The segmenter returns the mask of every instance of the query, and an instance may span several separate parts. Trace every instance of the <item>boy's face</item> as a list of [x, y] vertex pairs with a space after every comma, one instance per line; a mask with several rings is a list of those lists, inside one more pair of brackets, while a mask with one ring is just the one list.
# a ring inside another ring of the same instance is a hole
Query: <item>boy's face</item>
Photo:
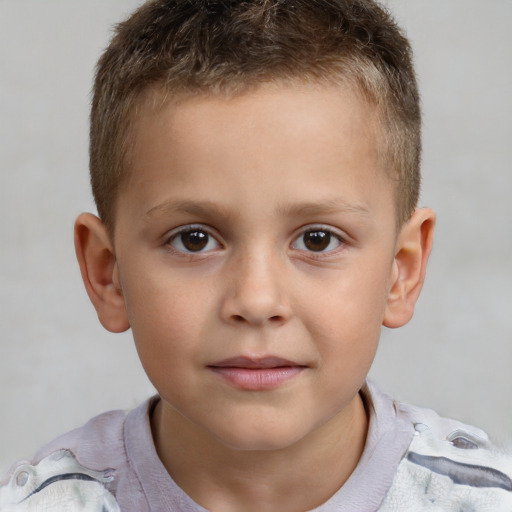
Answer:
[[391, 288], [397, 276], [395, 258], [397, 236], [392, 183], [378, 164], [376, 124], [373, 110], [349, 91], [327, 86], [307, 87], [265, 86], [239, 97], [196, 96], [158, 110], [145, 109], [137, 123], [129, 179], [119, 195], [115, 230], [116, 276], [143, 366], [161, 396], [164, 414], [193, 424], [200, 431], [238, 449], [268, 449], [286, 447], [315, 432], [322, 425], [350, 420], [350, 415], [375, 354]]

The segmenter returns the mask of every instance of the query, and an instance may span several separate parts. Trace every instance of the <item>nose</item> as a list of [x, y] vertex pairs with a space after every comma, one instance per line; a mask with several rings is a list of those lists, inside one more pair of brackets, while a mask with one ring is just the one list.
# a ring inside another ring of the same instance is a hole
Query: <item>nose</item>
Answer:
[[221, 315], [224, 321], [233, 324], [244, 324], [256, 326], [271, 325], [280, 325], [288, 321], [292, 314], [289, 298], [285, 281], [285, 272], [278, 257], [262, 251], [257, 254], [245, 254], [233, 261], [227, 273], [224, 298], [221, 305]]

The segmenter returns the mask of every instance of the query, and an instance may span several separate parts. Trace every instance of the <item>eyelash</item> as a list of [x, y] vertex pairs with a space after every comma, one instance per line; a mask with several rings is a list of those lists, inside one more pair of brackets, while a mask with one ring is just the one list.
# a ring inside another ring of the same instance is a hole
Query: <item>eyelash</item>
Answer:
[[[305, 248], [298, 248], [296, 249], [308, 254], [308, 257], [313, 257], [318, 258], [327, 257], [338, 252], [341, 246], [346, 245], [346, 241], [342, 234], [330, 227], [323, 225], [310, 225], [301, 230], [292, 243], [292, 248], [296, 248], [295, 245], [301, 242], [305, 247], [304, 238], [307, 234], [320, 233], [328, 234], [326, 239], [320, 239], [320, 242], [326, 242], [326, 247], [317, 251]], [[336, 247], [326, 250], [324, 250], [332, 244], [333, 240], [337, 242]]]
[[[200, 224], [196, 225], [192, 224], [179, 227], [172, 231], [166, 238], [165, 244], [176, 253], [183, 255], [198, 255], [210, 252], [224, 246], [218, 239], [218, 236], [212, 233], [211, 229]], [[344, 237], [336, 229], [322, 225], [310, 225], [301, 230], [294, 238], [291, 244], [291, 248], [306, 254], [310, 257], [320, 258], [325, 257], [337, 252], [339, 248], [347, 243]], [[182, 236], [187, 233], [201, 233], [206, 235], [205, 240], [198, 240], [200, 243], [197, 251], [191, 250], [185, 246]], [[327, 235], [323, 240], [321, 236], [316, 242], [326, 243], [326, 247], [316, 250], [307, 248], [303, 238], [308, 234], [313, 234], [323, 233]], [[334, 238], [337, 243], [336, 247], [325, 251], [332, 243]], [[215, 248], [207, 248], [212, 242], [215, 244]], [[181, 247], [177, 247], [173, 244], [176, 240]], [[302, 247], [297, 247], [297, 245], [302, 245]], [[204, 241], [204, 245], [200, 244]]]
[[[212, 234], [211, 230], [202, 225], [186, 225], [175, 229], [166, 238], [166, 245], [175, 252], [184, 255], [194, 255], [209, 252], [214, 249], [202, 250], [210, 244], [212, 239], [218, 247], [222, 247], [222, 244], [218, 241], [218, 237]], [[207, 238], [203, 247], [202, 247], [197, 251], [187, 250], [181, 236], [187, 233], [201, 233], [205, 234]], [[172, 245], [175, 240], [180, 242], [183, 248], [178, 248]]]

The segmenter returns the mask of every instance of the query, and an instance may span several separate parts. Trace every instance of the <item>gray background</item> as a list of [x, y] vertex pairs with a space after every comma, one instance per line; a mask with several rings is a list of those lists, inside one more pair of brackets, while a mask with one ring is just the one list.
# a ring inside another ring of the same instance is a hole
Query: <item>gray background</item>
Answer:
[[[16, 458], [27, 457], [43, 442], [108, 408], [131, 408], [153, 391], [137, 360], [130, 334], [114, 335], [103, 331], [82, 287], [72, 245], [72, 225], [78, 212], [94, 209], [87, 181], [87, 124], [89, 93], [95, 61], [108, 39], [111, 27], [140, 3], [135, 0], [0, 0], [0, 328], [0, 473]], [[372, 375], [395, 396], [484, 427], [502, 444], [512, 438], [512, 172], [512, 0], [391, 0], [387, 2], [411, 39], [415, 51], [424, 109], [424, 185], [421, 204], [433, 207], [438, 213], [437, 238], [426, 285], [412, 323], [397, 331], [385, 330]]]

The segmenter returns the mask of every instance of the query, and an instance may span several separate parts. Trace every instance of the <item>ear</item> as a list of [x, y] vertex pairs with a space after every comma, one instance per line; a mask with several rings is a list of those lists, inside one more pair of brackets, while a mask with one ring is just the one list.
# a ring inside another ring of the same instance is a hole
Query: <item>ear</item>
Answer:
[[394, 328], [405, 325], [411, 318], [425, 278], [427, 262], [432, 248], [435, 222], [435, 213], [429, 208], [423, 208], [415, 210], [408, 223], [404, 224], [398, 235], [393, 266], [393, 275], [385, 313], [383, 321], [384, 326]]
[[88, 213], [83, 213], [76, 219], [74, 233], [75, 249], [83, 281], [88, 295], [96, 310], [101, 324], [108, 330], [116, 333], [126, 331], [130, 326], [119, 280], [118, 268], [113, 244], [107, 229], [98, 217]]

